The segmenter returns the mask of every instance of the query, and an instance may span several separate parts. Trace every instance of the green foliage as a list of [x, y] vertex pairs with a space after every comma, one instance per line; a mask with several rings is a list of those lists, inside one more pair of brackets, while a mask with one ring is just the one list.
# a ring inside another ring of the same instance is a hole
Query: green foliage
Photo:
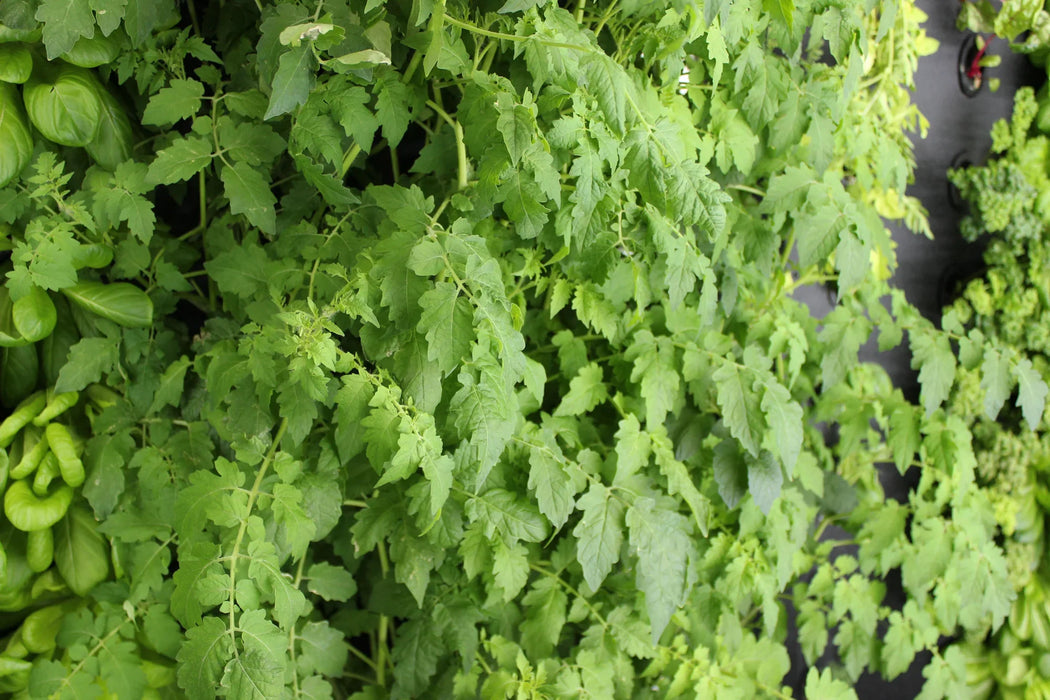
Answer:
[[[110, 163], [88, 147], [39, 143], [36, 158], [0, 194], [0, 220], [10, 227], [12, 255], [0, 307], [0, 345], [24, 346], [49, 323], [45, 297], [55, 304], [53, 339], [73, 328], [48, 375], [55, 391], [89, 393], [80, 457], [87, 476], [54, 540], [57, 574], [25, 574], [15, 611], [35, 605], [32, 588], [51, 580], [66, 619], [31, 658], [14, 688], [34, 696], [203, 697], [634, 697], [640, 687], [671, 696], [744, 698], [787, 694], [786, 599], [794, 599], [808, 672], [806, 693], [842, 698], [863, 671], [897, 675], [922, 651], [933, 652], [926, 697], [956, 696], [960, 655], [938, 652], [939, 638], [985, 634], [1003, 625], [1014, 593], [966, 423], [942, 409], [966, 369], [986, 386], [988, 411], [1005, 407], [1015, 387], [1026, 417], [1039, 418], [1047, 389], [1034, 364], [976, 331], [938, 330], [887, 284], [896, 263], [884, 216], [929, 234], [922, 206], [904, 193], [914, 168], [908, 132], [926, 129], [908, 94], [916, 61], [934, 48], [910, 2], [577, 3], [570, 12], [553, 2], [381, 2], [186, 5], [139, 3], [27, 3], [0, 20], [50, 59], [65, 56], [85, 38], [117, 36], [118, 55], [89, 73], [100, 102], [118, 94], [141, 147]], [[919, 408], [857, 355], [875, 327], [885, 349], [908, 340], [923, 387]], [[886, 503], [876, 465], [922, 471], [907, 504]], [[835, 282], [840, 304], [819, 321], [793, 296], [803, 285]], [[905, 617], [887, 607], [884, 579], [898, 571], [909, 599]], [[901, 643], [888, 651], [877, 637], [885, 625]], [[843, 543], [858, 544], [857, 556], [833, 555]]]

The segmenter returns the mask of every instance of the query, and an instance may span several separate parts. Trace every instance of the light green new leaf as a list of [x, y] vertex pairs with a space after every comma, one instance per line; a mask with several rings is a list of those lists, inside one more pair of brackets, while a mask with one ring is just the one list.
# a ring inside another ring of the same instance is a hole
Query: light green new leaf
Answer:
[[921, 446], [922, 438], [920, 431], [920, 419], [918, 407], [903, 401], [891, 412], [889, 419], [890, 427], [887, 436], [887, 440], [893, 452], [893, 460], [900, 474], [904, 473], [911, 465], [915, 455]]
[[922, 403], [928, 415], [938, 408], [947, 398], [954, 380], [956, 365], [956, 359], [947, 336], [943, 334], [929, 330], [925, 332], [913, 332], [910, 336], [910, 343], [913, 355], [912, 368], [919, 369], [920, 394]]
[[619, 423], [617, 432], [614, 436], [616, 443], [615, 450], [617, 457], [617, 468], [614, 483], [623, 482], [648, 464], [650, 457], [652, 443], [649, 434], [641, 430], [640, 424], [636, 416], [628, 413]]
[[857, 700], [856, 692], [848, 683], [834, 677], [831, 669], [825, 669], [821, 671], [811, 666], [806, 678], [805, 697], [824, 700]]
[[600, 366], [595, 363], [591, 363], [580, 369], [579, 373], [570, 381], [569, 388], [555, 412], [554, 416], [573, 416], [588, 413], [608, 398], [608, 387], [603, 381], [603, 372]]
[[765, 445], [767, 449], [774, 451], [780, 458], [788, 474], [791, 474], [800, 453], [803, 441], [803, 408], [793, 400], [790, 393], [780, 384], [774, 381], [770, 381], [765, 384], [765, 391], [762, 398], [761, 407], [770, 429], [770, 433]]
[[276, 232], [276, 214], [274, 208], [277, 200], [270, 189], [269, 180], [257, 170], [242, 162], [229, 166], [223, 165], [220, 174], [226, 196], [230, 202], [230, 211], [235, 214], [244, 214], [250, 223], [270, 235]]
[[1042, 419], [1048, 390], [1047, 384], [1039, 373], [1033, 366], [1029, 359], [1023, 357], [1014, 368], [1019, 390], [1016, 405], [1021, 408], [1025, 419], [1030, 428], [1034, 430], [1038, 427]]
[[1009, 397], [1016, 379], [1011, 374], [1011, 369], [1009, 360], [995, 348], [986, 348], [981, 368], [981, 388], [985, 391], [984, 406], [987, 417], [994, 420]]
[[708, 536], [708, 524], [711, 508], [711, 501], [699, 491], [686, 465], [676, 458], [672, 444], [662, 429], [660, 434], [653, 434], [652, 439], [653, 451], [661, 473], [667, 480], [668, 494], [681, 496], [689, 507], [699, 530], [704, 537]]
[[474, 362], [481, 376], [477, 378], [465, 368], [459, 372], [460, 389], [451, 399], [450, 414], [455, 416], [455, 426], [469, 442], [469, 456], [476, 473], [476, 487], [481, 487], [491, 470], [499, 460], [514, 431], [514, 422], [512, 418], [511, 396], [507, 390], [499, 365], [490, 357]]

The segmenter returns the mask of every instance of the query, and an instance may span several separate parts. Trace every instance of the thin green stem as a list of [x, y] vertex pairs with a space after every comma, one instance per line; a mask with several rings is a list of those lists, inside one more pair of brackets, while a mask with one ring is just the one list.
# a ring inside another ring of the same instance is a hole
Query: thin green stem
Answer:
[[727, 189], [735, 190], [753, 194], [760, 197], [765, 198], [766, 194], [763, 190], [746, 185], [738, 184], [731, 184], [726, 186]]
[[202, 231], [207, 230], [207, 206], [206, 183], [206, 177], [204, 169], [199, 172], [198, 185], [199, 211], [200, 210], [198, 229]]
[[236, 629], [235, 606], [238, 559], [240, 551], [247, 529], [251, 511], [258, 497], [264, 479], [288, 425], [288, 418], [283, 418], [266, 455], [257, 472], [246, 506], [246, 514], [242, 520], [235, 539], [230, 558], [229, 620], [229, 633], [231, 637], [235, 637]]
[[349, 652], [352, 654], [379, 675], [374, 660], [369, 657], [364, 653], [357, 649], [353, 646], [349, 644]]
[[491, 38], [516, 42], [535, 41], [553, 48], [561, 48], [583, 52], [594, 52], [593, 47], [567, 43], [550, 41], [534, 36], [520, 36], [487, 30], [449, 15], [445, 14], [444, 18], [448, 23], [466, 30], [472, 33]]
[[432, 110], [452, 128], [455, 136], [457, 154], [458, 174], [457, 186], [459, 190], [465, 190], [469, 185], [469, 171], [465, 145], [464, 134], [462, 126], [458, 121], [454, 119], [436, 102], [429, 99], [426, 103]]
[[356, 143], [344, 153], [340, 170], [340, 181], [345, 176], [354, 161], [360, 153], [362, 148]]
[[576, 14], [575, 19], [577, 23], [582, 23], [583, 21], [585, 9], [587, 5], [587, 0], [579, 0], [577, 6]]

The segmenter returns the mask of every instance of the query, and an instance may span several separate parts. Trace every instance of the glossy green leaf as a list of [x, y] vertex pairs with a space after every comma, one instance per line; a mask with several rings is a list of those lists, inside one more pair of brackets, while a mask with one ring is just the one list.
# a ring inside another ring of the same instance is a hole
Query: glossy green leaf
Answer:
[[97, 530], [97, 523], [88, 511], [81, 507], [73, 507], [62, 520], [54, 526], [54, 559], [56, 568], [72, 592], [83, 597], [96, 585], [106, 579], [109, 573], [109, 548], [107, 542]]
[[63, 64], [38, 78], [34, 77], [23, 87], [23, 97], [27, 114], [34, 127], [47, 139], [57, 144], [68, 146], [84, 146], [90, 143], [98, 133], [104, 107], [101, 94], [103, 89], [94, 76], [85, 69]]
[[29, 294], [15, 301], [12, 306], [12, 318], [15, 328], [21, 336], [30, 342], [36, 342], [50, 335], [55, 327], [57, 319], [56, 307], [47, 291], [37, 287], [32, 287]]
[[32, 70], [32, 55], [25, 45], [18, 43], [0, 44], [0, 81], [15, 84], [25, 83], [30, 77]]

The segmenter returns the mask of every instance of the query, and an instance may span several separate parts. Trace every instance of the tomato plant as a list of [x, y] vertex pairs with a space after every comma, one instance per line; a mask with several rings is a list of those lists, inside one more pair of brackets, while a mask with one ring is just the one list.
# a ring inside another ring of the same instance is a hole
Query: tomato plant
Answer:
[[[919, 662], [927, 679], [923, 698], [955, 697], [966, 684], [962, 651], [938, 640], [1000, 629], [1015, 599], [990, 502], [977, 484], [969, 426], [944, 408], [960, 365], [995, 368], [993, 418], [1011, 395], [1029, 421], [1040, 422], [1047, 388], [1028, 358], [971, 329], [938, 330], [890, 284], [896, 258], [885, 218], [930, 235], [922, 204], [906, 194], [914, 168], [909, 132], [926, 130], [908, 95], [917, 61], [935, 48], [910, 2], [583, 3], [423, 1], [131, 3], [102, 9], [85, 1], [19, 0], [0, 11], [1, 37], [31, 58], [8, 71], [32, 157], [3, 151], [0, 214], [11, 243], [0, 307], [0, 346], [37, 369], [31, 381], [11, 382], [20, 405], [0, 428], [8, 447], [7, 573], [0, 601], [19, 613], [0, 658], [0, 686], [28, 697], [650, 697], [854, 696], [851, 686], [866, 671], [892, 678]], [[923, 388], [916, 405], [857, 353], [875, 330], [883, 350], [908, 343]], [[878, 474], [887, 465], [921, 474], [906, 503], [886, 499]], [[817, 319], [797, 295], [807, 285], [834, 285], [836, 309]], [[790, 603], [806, 668], [791, 668], [788, 651]], [[891, 580], [902, 581], [903, 613], [885, 596]]]

